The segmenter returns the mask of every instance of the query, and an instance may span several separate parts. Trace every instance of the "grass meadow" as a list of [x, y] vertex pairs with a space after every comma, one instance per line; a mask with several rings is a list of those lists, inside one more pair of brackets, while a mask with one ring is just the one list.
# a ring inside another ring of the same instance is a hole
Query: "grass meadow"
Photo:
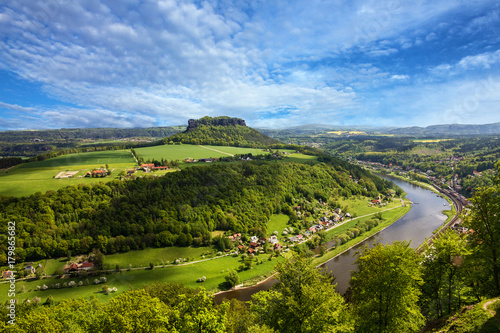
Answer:
[[135, 149], [136, 153], [145, 160], [152, 160], [154, 159], [159, 160], [163, 159], [172, 160], [177, 160], [182, 161], [187, 158], [195, 159], [206, 158], [217, 158], [230, 156], [240, 154], [249, 154], [258, 155], [269, 154], [261, 149], [257, 149], [236, 147], [200, 145], [195, 145], [183, 144], [181, 145], [164, 145], [149, 147]]
[[[72, 154], [61, 156], [43, 161], [33, 162], [20, 165], [6, 172], [0, 173], [0, 195], [16, 196], [17, 197], [30, 195], [36, 192], [45, 192], [49, 190], [56, 190], [71, 185], [95, 183], [102, 181], [108, 181], [115, 178], [121, 170], [134, 167], [136, 163], [130, 151], [122, 151], [107, 151]], [[101, 178], [84, 178], [85, 172], [107, 165], [113, 170], [111, 177]], [[54, 178], [60, 171], [79, 171], [73, 178], [58, 179]]]
[[[40, 280], [22, 281], [16, 281], [16, 300], [31, 299], [36, 296], [45, 301], [48, 296], [52, 295], [55, 301], [70, 298], [88, 298], [95, 295], [98, 300], [105, 302], [117, 295], [127, 290], [140, 288], [147, 284], [158, 282], [176, 282], [192, 288], [203, 287], [210, 291], [218, 291], [219, 285], [225, 282], [224, 278], [231, 269], [238, 269], [242, 262], [240, 257], [227, 256], [192, 264], [158, 267], [152, 270], [148, 269], [133, 270], [107, 275], [106, 285], [111, 288], [116, 287], [118, 292], [105, 296], [101, 291], [102, 284], [97, 285], [93, 284], [94, 277], [88, 277], [90, 285], [84, 285], [80, 287], [42, 290], [36, 291], [36, 286], [56, 284], [72, 281], [78, 282], [86, 279], [68, 278], [64, 279], [56, 278], [48, 278]], [[260, 276], [268, 276], [273, 270], [276, 263], [280, 258], [273, 258], [270, 262], [268, 253], [256, 256], [260, 264], [254, 263], [252, 269], [239, 272], [240, 281], [255, 279]], [[9, 283], [1, 283], [0, 288], [0, 302], [4, 303], [7, 299]], [[195, 282], [202, 276], [206, 276], [206, 281], [202, 283]], [[22, 290], [24, 285], [24, 292]]]

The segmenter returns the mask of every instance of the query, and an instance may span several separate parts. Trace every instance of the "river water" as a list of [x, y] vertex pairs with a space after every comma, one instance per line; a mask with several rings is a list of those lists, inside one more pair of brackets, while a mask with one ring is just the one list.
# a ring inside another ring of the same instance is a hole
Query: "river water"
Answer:
[[[379, 233], [369, 238], [355, 247], [321, 265], [335, 277], [335, 283], [337, 283], [337, 291], [343, 295], [348, 287], [351, 273], [351, 271], [356, 269], [354, 264], [355, 258], [355, 253], [365, 245], [371, 246], [376, 243], [386, 244], [401, 240], [411, 241], [410, 246], [414, 248], [418, 247], [427, 237], [431, 236], [433, 231], [443, 224], [447, 217], [441, 211], [450, 209], [448, 202], [431, 191], [403, 181], [394, 178], [384, 177], [389, 180], [391, 180], [403, 189], [407, 193], [406, 198], [414, 202], [410, 211], [394, 223]], [[276, 279], [271, 278], [263, 283], [252, 287], [220, 293], [215, 296], [215, 300], [218, 304], [225, 298], [236, 298], [242, 301], [249, 301], [254, 293], [271, 288], [276, 283]]]

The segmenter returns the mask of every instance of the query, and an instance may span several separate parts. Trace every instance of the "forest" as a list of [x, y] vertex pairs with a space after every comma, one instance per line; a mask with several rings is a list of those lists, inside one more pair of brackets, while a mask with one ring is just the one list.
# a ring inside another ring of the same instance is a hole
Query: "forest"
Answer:
[[[0, 197], [0, 216], [2, 231], [0, 238], [4, 247], [8, 221], [16, 221], [17, 233], [17, 254], [19, 261], [64, 256], [70, 251], [74, 254], [91, 252], [94, 247], [107, 254], [151, 247], [209, 245], [211, 241], [210, 232], [214, 230], [228, 230], [262, 236], [266, 234], [266, 223], [273, 212], [289, 214], [296, 226], [305, 222], [296, 218], [291, 207], [295, 199], [333, 201], [337, 198], [358, 195], [374, 197], [387, 192], [391, 184], [358, 167], [344, 168], [344, 162], [319, 163], [314, 165], [293, 163], [255, 161], [236, 164], [219, 164], [203, 167], [192, 167], [157, 178], [139, 178], [135, 180], [116, 180], [103, 184], [72, 186], [43, 194], [39, 193], [24, 198]], [[0, 256], [3, 265], [7, 258]]]
[[[500, 259], [497, 252], [500, 247], [500, 231], [498, 198], [500, 183], [497, 177], [495, 186], [482, 190], [473, 199], [475, 205], [464, 223], [476, 233], [460, 234], [450, 229], [420, 254], [411, 248], [408, 242], [401, 241], [385, 245], [377, 244], [371, 248], [365, 247], [356, 255], [357, 271], [352, 273], [349, 290], [344, 297], [335, 291], [334, 277], [316, 268], [310, 256], [294, 254], [291, 258], [278, 262], [275, 268], [278, 282], [271, 289], [253, 294], [251, 302], [243, 302], [233, 299], [217, 304], [203, 288], [192, 289], [176, 284], [155, 283], [123, 293], [102, 304], [93, 296], [89, 299], [71, 299], [56, 303], [48, 290], [45, 301], [38, 297], [15, 304], [16, 317], [12, 320], [7, 303], [0, 311], [4, 320], [0, 322], [0, 330], [7, 332], [176, 332], [281, 333], [374, 332], [379, 333], [402, 332], [468, 332], [487, 333], [500, 331], [500, 302], [498, 298], [486, 301], [500, 295], [499, 276]], [[238, 284], [239, 278], [237, 271], [229, 271], [225, 281], [232, 286]], [[109, 293], [111, 289], [107, 284], [98, 287], [98, 292]]]

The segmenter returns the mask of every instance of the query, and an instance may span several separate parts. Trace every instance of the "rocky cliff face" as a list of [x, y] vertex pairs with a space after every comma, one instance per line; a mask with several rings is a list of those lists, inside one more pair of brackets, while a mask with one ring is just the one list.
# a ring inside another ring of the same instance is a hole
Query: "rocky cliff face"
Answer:
[[190, 131], [201, 125], [216, 126], [234, 126], [238, 125], [242, 126], [246, 126], [245, 120], [237, 118], [222, 117], [218, 118], [205, 117], [197, 120], [193, 119], [188, 120], [188, 124], [187, 131]]

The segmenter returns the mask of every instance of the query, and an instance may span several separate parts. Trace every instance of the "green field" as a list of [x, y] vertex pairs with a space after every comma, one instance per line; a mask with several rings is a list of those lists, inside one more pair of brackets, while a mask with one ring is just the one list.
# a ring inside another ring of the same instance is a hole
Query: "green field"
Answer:
[[174, 260], [180, 258], [189, 258], [192, 260], [201, 260], [204, 253], [212, 251], [207, 247], [167, 247], [165, 248], [147, 248], [143, 250], [138, 250], [115, 254], [105, 256], [104, 269], [115, 269], [116, 265], [123, 269], [128, 268], [130, 264], [133, 267], [148, 267], [150, 262], [156, 265], [161, 265], [169, 263], [173, 263]]
[[[82, 153], [66, 155], [42, 161], [22, 164], [4, 173], [0, 174], [0, 195], [18, 196], [26, 196], [39, 191], [43, 193], [49, 190], [56, 190], [70, 185], [94, 183], [101, 181], [108, 181], [115, 178], [121, 170], [134, 167], [136, 163], [131, 153], [123, 150], [124, 151], [109, 151]], [[107, 163], [112, 171], [111, 177], [101, 178], [85, 178], [83, 177], [87, 171], [106, 165]], [[58, 179], [54, 178], [60, 171], [78, 171], [73, 178]]]
[[370, 205], [371, 199], [364, 197], [352, 197], [346, 200], [342, 199], [338, 200], [339, 204], [343, 206], [347, 206], [348, 208], [347, 212], [356, 212], [357, 216], [361, 216], [394, 207], [401, 206], [401, 200], [398, 198], [393, 198], [391, 202], [387, 202], [387, 206], [381, 206], [377, 205], [373, 206]]
[[274, 231], [278, 231], [278, 235], [277, 235], [279, 240], [282, 241], [284, 237], [283, 237], [282, 233], [284, 229], [284, 228], [288, 227], [289, 216], [282, 214], [273, 214], [270, 219], [268, 223], [267, 230], [268, 235], [270, 236]]
[[[85, 281], [85, 279], [68, 278], [70, 279], [50, 278], [40, 280], [22, 281], [16, 281], [16, 299], [21, 300], [28, 298], [39, 297], [44, 301], [51, 294], [57, 302], [66, 298], [88, 298], [93, 294], [99, 301], [109, 301], [112, 297], [132, 288], [136, 289], [153, 282], [176, 282], [193, 288], [202, 286], [208, 290], [217, 290], [220, 284], [224, 282], [224, 278], [230, 269], [237, 269], [242, 263], [240, 257], [227, 256], [222, 258], [200, 262], [195, 264], [172, 266], [162, 268], [134, 270], [108, 275], [106, 285], [117, 288], [118, 292], [107, 296], [101, 293], [101, 285], [92, 284], [95, 277], [89, 277], [90, 284], [79, 287], [35, 291], [36, 286], [47, 285], [72, 281]], [[269, 255], [263, 254], [257, 257], [261, 264], [254, 264], [252, 269], [240, 272], [240, 281], [254, 279], [259, 276], [267, 276], [272, 272], [277, 261], [276, 257], [268, 262]], [[4, 302], [7, 298], [9, 284], [3, 282], [0, 286], [0, 302]], [[204, 275], [208, 279], [203, 283], [197, 283], [196, 280]], [[26, 292], [20, 293], [23, 285]]]
[[165, 145], [142, 148], [135, 149], [136, 153], [145, 160], [152, 160], [154, 159], [159, 160], [163, 159], [172, 160], [177, 160], [182, 161], [187, 158], [195, 159], [206, 158], [217, 158], [231, 156], [239, 154], [246, 154], [261, 155], [269, 153], [261, 149], [244, 148], [236, 147], [200, 145], [195, 145], [184, 144], [180, 145]]

